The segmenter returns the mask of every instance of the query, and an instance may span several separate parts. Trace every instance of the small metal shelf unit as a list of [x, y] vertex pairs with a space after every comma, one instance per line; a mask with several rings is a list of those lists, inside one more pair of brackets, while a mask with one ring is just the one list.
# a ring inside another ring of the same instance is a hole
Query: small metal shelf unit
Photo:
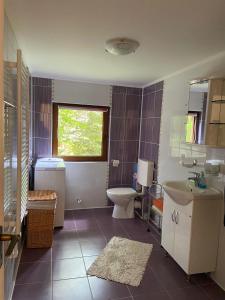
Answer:
[[161, 230], [162, 217], [163, 213], [161, 209], [154, 205], [154, 201], [160, 200], [163, 201], [163, 190], [162, 185], [156, 182], [154, 182], [149, 188], [148, 194], [149, 194], [148, 208], [148, 212], [147, 219], [149, 227], [148, 226], [148, 231], [150, 231], [150, 225], [151, 223], [155, 224], [158, 229]]

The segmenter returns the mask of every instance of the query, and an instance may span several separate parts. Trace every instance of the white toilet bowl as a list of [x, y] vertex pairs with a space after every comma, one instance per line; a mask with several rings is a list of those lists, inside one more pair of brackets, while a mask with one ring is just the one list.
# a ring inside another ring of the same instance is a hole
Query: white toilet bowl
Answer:
[[134, 218], [134, 198], [136, 197], [137, 193], [134, 189], [130, 188], [113, 188], [107, 190], [107, 195], [112, 202], [114, 202], [113, 218], [118, 218], [125, 219]]

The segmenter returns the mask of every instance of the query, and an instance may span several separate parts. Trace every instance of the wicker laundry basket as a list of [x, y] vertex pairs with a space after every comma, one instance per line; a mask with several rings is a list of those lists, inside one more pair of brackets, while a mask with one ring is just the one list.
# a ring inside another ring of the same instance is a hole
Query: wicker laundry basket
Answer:
[[54, 221], [55, 212], [57, 197], [55, 191], [47, 190], [41, 190], [36, 191], [29, 191], [27, 208], [28, 212], [27, 223], [27, 248], [48, 248], [52, 246], [53, 239]]

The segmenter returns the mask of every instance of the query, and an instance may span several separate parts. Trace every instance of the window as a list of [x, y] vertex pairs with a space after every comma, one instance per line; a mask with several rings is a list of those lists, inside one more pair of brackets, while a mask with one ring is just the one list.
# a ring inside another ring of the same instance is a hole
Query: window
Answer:
[[109, 113], [109, 107], [95, 106], [68, 104], [58, 103], [53, 103], [53, 156], [61, 157], [65, 160], [70, 161], [107, 161], [108, 143]]

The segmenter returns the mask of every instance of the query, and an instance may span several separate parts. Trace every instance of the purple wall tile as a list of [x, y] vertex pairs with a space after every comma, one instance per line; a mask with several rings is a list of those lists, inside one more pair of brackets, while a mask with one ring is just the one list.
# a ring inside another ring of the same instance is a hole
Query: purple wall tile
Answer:
[[124, 144], [124, 149], [123, 162], [131, 162], [135, 163], [137, 162], [138, 152], [139, 141], [125, 141]]
[[126, 98], [126, 110], [125, 112], [126, 118], [140, 118], [141, 108], [141, 97], [136, 95], [127, 95]]
[[133, 173], [133, 163], [123, 163], [122, 166], [122, 185], [126, 185], [131, 186], [132, 184], [133, 177], [132, 179]]
[[126, 119], [125, 130], [125, 139], [128, 140], [139, 140], [140, 123], [140, 119], [138, 118], [136, 119]]
[[148, 142], [152, 142], [153, 138], [154, 122], [154, 118], [147, 118], [145, 121], [146, 125], [145, 130], [145, 140], [143, 141]]
[[51, 139], [49, 138], [42, 138], [34, 137], [33, 139], [34, 143], [34, 147], [33, 149], [34, 153], [34, 157], [36, 158], [41, 157], [51, 156]]
[[32, 79], [33, 81], [33, 85], [44, 87], [45, 86], [50, 86], [50, 88], [52, 84], [52, 80], [47, 78], [33, 77]]
[[[109, 187], [128, 185], [131, 186], [132, 182], [132, 169], [133, 163], [136, 163], [138, 158], [138, 150], [140, 126], [140, 119], [142, 95], [142, 89], [135, 88], [123, 87], [114, 86], [112, 90], [112, 106], [110, 142], [110, 157], [109, 180]], [[112, 166], [112, 159], [120, 160], [120, 164], [118, 168]]]
[[143, 118], [152, 117], [154, 116], [155, 106], [155, 93], [149, 93], [151, 94], [144, 95], [143, 98], [142, 115]]
[[33, 86], [33, 98], [34, 102], [33, 103], [33, 107], [35, 112], [47, 113], [51, 113], [51, 102], [52, 94], [51, 87], [49, 87]]
[[153, 150], [152, 144], [148, 142], [145, 142], [144, 145], [144, 155], [143, 157], [139, 157], [147, 160], [152, 160], [153, 156], [152, 154]]
[[109, 187], [120, 186], [122, 182], [121, 183], [122, 171], [122, 167], [121, 163], [118, 167], [114, 167], [111, 165], [110, 164], [109, 171]]
[[140, 152], [139, 150], [140, 153], [139, 154], [140, 158], [144, 158], [145, 142], [141, 142], [140, 145]]
[[34, 123], [33, 130], [33, 135], [34, 137], [49, 138], [51, 135], [51, 114], [45, 113], [38, 113], [34, 112], [33, 114], [34, 120], [33, 125]]
[[113, 94], [112, 97], [112, 103], [113, 103], [112, 107], [112, 111], [111, 113], [112, 117], [124, 117], [125, 112], [126, 98], [126, 94]]
[[110, 144], [110, 161], [113, 160], [118, 160], [122, 161], [123, 159], [124, 143], [124, 141], [111, 141]]
[[155, 92], [155, 85], [151, 85], [143, 89], [143, 95], [149, 94], [150, 93]]
[[160, 123], [161, 119], [159, 118], [152, 118], [152, 137], [151, 141], [154, 143], [159, 144], [160, 128]]
[[161, 117], [161, 112], [162, 102], [163, 92], [162, 90], [155, 93], [155, 117]]
[[147, 119], [146, 118], [142, 118], [141, 121], [141, 132], [140, 139], [141, 141], [145, 141], [146, 137], [146, 128], [147, 124], [145, 123], [147, 123]]
[[124, 94], [125, 96], [126, 92], [126, 89], [128, 88], [121, 86], [114, 86], [113, 85], [112, 90], [113, 95], [120, 93], [120, 94]]
[[142, 89], [139, 88], [127, 87], [126, 91], [128, 95], [137, 95], [142, 96]]
[[161, 81], [155, 84], [155, 91], [163, 90], [164, 82], [165, 81]]
[[[140, 154], [140, 158], [154, 161], [155, 167], [156, 169], [158, 165], [159, 138], [160, 136], [161, 108], [162, 106], [163, 90], [163, 81], [162, 81], [148, 87], [144, 88], [143, 93], [142, 117], [141, 124], [141, 133]], [[157, 179], [157, 170], [154, 174], [154, 179]]]
[[125, 131], [125, 119], [123, 118], [116, 118], [112, 117], [111, 120], [111, 140], [122, 140], [124, 139]]

